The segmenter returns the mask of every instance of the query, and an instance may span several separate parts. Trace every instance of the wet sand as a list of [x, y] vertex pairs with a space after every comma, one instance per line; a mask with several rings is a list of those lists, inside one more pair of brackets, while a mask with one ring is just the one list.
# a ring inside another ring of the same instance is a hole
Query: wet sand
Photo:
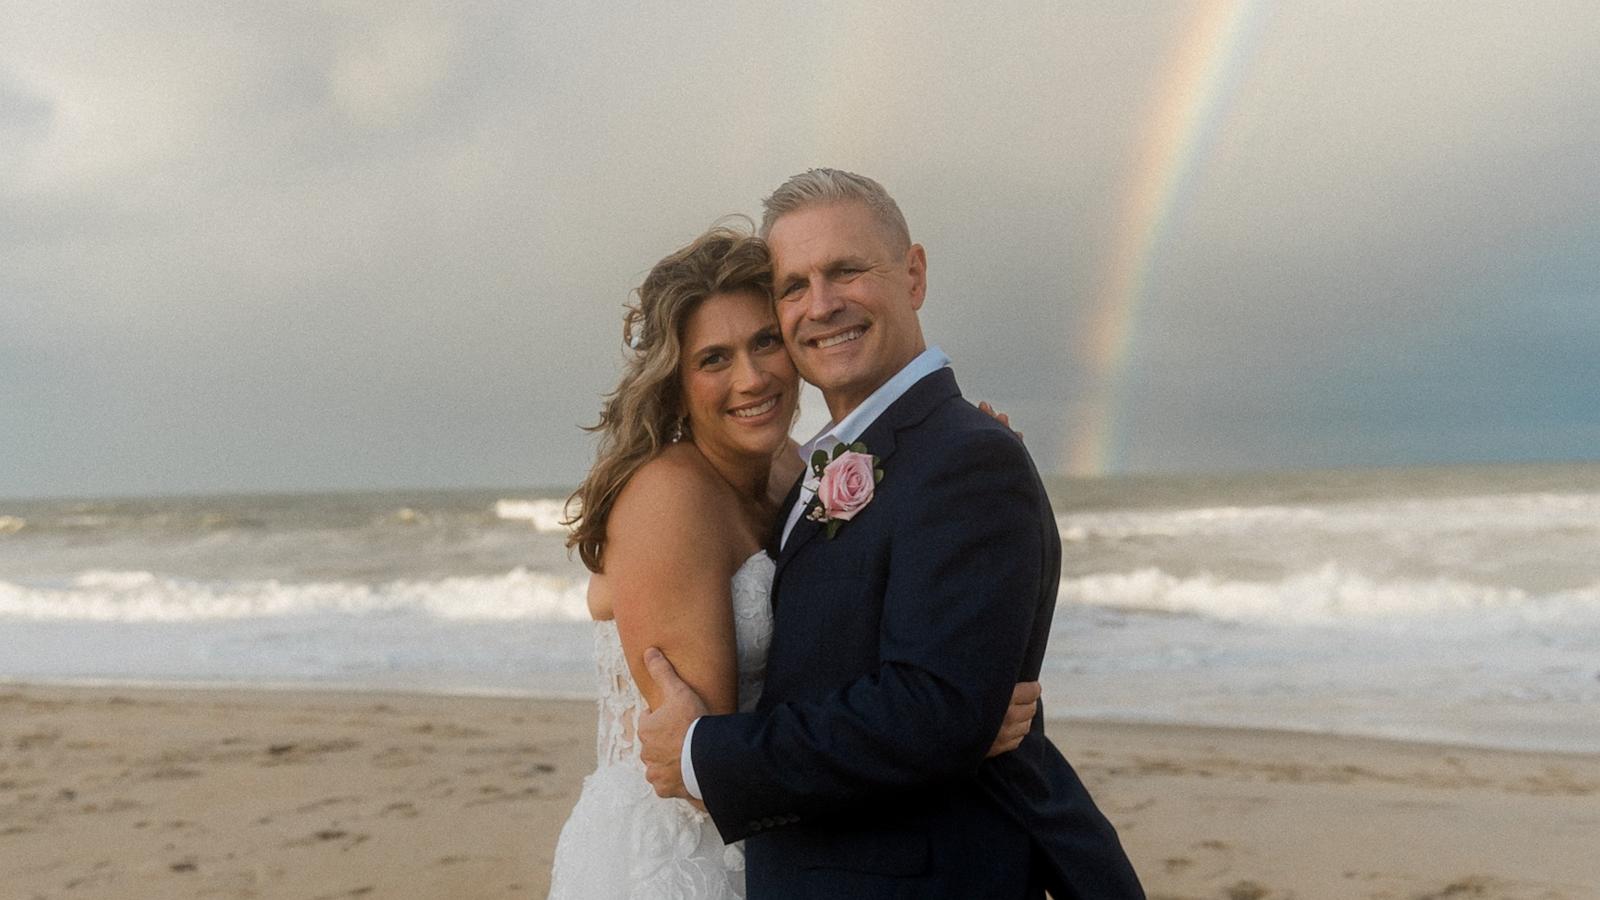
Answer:
[[[555, 838], [594, 759], [593, 704], [588, 702], [351, 692], [93, 688], [0, 684], [0, 897], [10, 898], [418, 898], [544, 897]], [[1119, 830], [1152, 898], [1300, 898], [1583, 900], [1600, 896], [1600, 756], [1494, 751], [1262, 731], [1058, 721], [1049, 729]]]

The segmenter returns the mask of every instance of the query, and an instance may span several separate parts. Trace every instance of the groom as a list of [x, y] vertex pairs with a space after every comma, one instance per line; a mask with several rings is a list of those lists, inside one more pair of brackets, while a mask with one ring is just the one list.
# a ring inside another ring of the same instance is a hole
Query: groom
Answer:
[[[645, 660], [666, 699], [638, 723], [648, 775], [658, 794], [700, 800], [727, 842], [745, 839], [748, 889], [751, 898], [1038, 898], [1120, 900], [1145, 896], [1116, 836], [1067, 762], [1044, 735], [1042, 710], [1019, 749], [985, 761], [1016, 682], [1038, 678], [1056, 597], [1061, 545], [1051, 509], [1030, 458], [1015, 434], [962, 399], [944, 353], [925, 344], [917, 315], [926, 294], [926, 261], [894, 201], [874, 180], [821, 168], [790, 179], [767, 199], [762, 231], [773, 253], [776, 307], [786, 345], [802, 375], [822, 390], [833, 422], [801, 452], [834, 466], [823, 478], [810, 472], [782, 507], [773, 598], [775, 622], [763, 695], [755, 713], [713, 716], [657, 650]], [[876, 460], [834, 454], [850, 447]]]

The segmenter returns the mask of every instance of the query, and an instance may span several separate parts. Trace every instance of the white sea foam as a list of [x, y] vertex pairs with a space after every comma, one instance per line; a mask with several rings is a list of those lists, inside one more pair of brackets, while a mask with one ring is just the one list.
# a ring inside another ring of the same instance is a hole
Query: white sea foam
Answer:
[[1059, 592], [1060, 602], [1093, 607], [1190, 615], [1210, 619], [1285, 627], [1321, 626], [1412, 625], [1425, 628], [1451, 621], [1493, 628], [1511, 623], [1568, 622], [1600, 625], [1600, 584], [1577, 590], [1535, 595], [1517, 588], [1478, 584], [1451, 578], [1378, 580], [1332, 562], [1313, 570], [1293, 573], [1276, 581], [1254, 581], [1218, 578], [1208, 574], [1181, 578], [1151, 567], [1123, 573], [1103, 573], [1063, 580]]
[[[204, 581], [165, 577], [150, 572], [98, 570], [81, 573], [61, 584], [29, 585], [0, 581], [0, 617], [39, 621], [129, 622], [184, 622], [282, 618], [323, 614], [362, 616], [409, 614], [436, 620], [475, 621], [580, 621], [587, 618], [586, 579], [518, 568], [499, 575], [391, 581], [379, 584], [334, 581], [293, 583], [274, 580]], [[1065, 605], [1123, 611], [1174, 614], [1279, 628], [1396, 626], [1424, 629], [1452, 622], [1486, 629], [1551, 622], [1600, 628], [1600, 585], [1545, 594], [1454, 579], [1375, 579], [1334, 562], [1279, 579], [1257, 581], [1221, 578], [1206, 573], [1182, 578], [1154, 568], [1063, 579], [1058, 600]]]
[[38, 586], [0, 581], [0, 616], [39, 621], [130, 622], [182, 623], [191, 621], [278, 618], [332, 613], [350, 616], [414, 614], [433, 619], [467, 621], [520, 620], [547, 621], [575, 621], [587, 619], [586, 580], [518, 569], [496, 576], [443, 578], [434, 580], [398, 580], [376, 585], [346, 582], [283, 583], [276, 580], [208, 582], [163, 577], [147, 571], [92, 571], [80, 573], [65, 584]]
[[570, 529], [561, 522], [566, 518], [565, 501], [554, 499], [521, 500], [517, 499], [501, 499], [496, 502], [495, 508], [496, 516], [503, 520], [521, 520], [530, 522], [539, 533], [565, 533]]
[[1142, 510], [1119, 510], [1063, 514], [1056, 519], [1065, 542], [1150, 538], [1224, 537], [1288, 531], [1327, 534], [1386, 534], [1405, 533], [1414, 535], [1531, 533], [1578, 530], [1600, 534], [1600, 493], [1526, 493], [1437, 498], [1367, 500], [1311, 506], [1271, 505]]

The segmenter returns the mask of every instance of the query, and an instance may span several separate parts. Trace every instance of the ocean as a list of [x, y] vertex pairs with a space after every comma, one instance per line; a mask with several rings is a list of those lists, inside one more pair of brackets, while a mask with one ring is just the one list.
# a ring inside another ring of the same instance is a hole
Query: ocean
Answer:
[[[1062, 583], [1044, 675], [1045, 707], [1051, 716], [1285, 729], [1544, 750], [1600, 751], [1600, 463], [1054, 480], [1049, 485], [1064, 544]], [[0, 501], [0, 681], [326, 687], [474, 694], [590, 696], [592, 632], [584, 600], [587, 572], [563, 547], [562, 490], [506, 490]]]

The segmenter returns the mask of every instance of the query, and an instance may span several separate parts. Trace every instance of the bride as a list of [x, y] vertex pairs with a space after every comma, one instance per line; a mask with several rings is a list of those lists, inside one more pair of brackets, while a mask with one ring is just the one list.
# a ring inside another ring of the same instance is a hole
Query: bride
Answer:
[[[799, 377], [784, 347], [770, 296], [771, 273], [767, 248], [759, 239], [719, 226], [657, 263], [638, 290], [638, 304], [625, 313], [623, 335], [629, 350], [624, 375], [602, 409], [597, 462], [574, 495], [579, 507], [570, 541], [592, 573], [587, 600], [595, 625], [599, 702], [596, 772], [588, 776], [556, 847], [551, 898], [735, 898], [744, 896], [742, 845], [724, 846], [708, 816], [691, 801], [658, 798], [646, 780], [634, 729], [637, 713], [661, 698], [642, 661], [645, 648], [659, 647], [715, 714], [753, 710], [760, 694], [773, 621], [768, 595], [775, 565], [766, 550], [784, 496], [805, 467], [788, 435], [797, 411]], [[1020, 685], [990, 756], [1016, 748], [1033, 717], [1035, 689]]]

